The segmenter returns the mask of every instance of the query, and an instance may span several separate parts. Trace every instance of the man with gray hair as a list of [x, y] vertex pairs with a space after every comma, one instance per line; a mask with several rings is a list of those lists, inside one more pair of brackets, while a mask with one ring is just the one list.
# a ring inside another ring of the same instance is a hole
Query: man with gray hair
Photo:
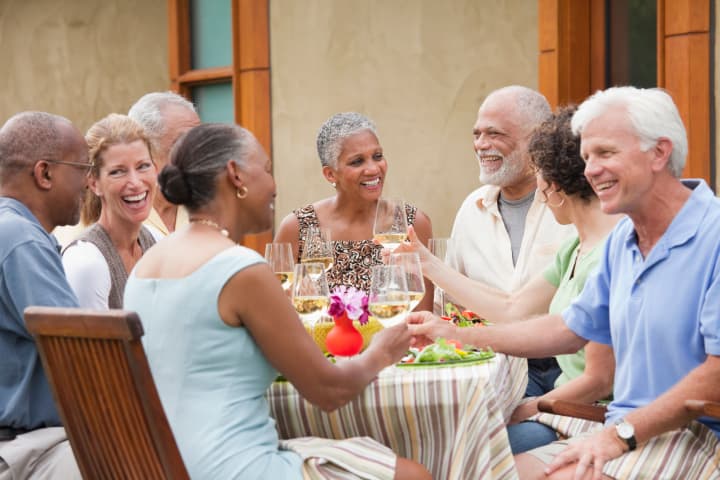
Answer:
[[57, 226], [77, 223], [90, 169], [87, 146], [81, 133], [65, 118], [42, 112], [24, 112], [11, 117], [0, 129], [0, 230], [2, 237], [0, 244], [0, 354], [2, 365], [0, 371], [0, 480], [23, 478], [40, 479], [81, 477], [65, 435], [33, 338], [26, 329], [23, 317], [24, 309], [31, 305], [77, 307], [78, 302], [65, 277], [57, 241], [50, 233]]
[[[694, 480], [720, 478], [720, 420], [705, 417], [699, 418], [684, 407], [688, 398], [720, 402], [720, 211], [720, 203], [703, 179], [680, 180], [687, 152], [687, 139], [680, 115], [669, 94], [661, 90], [618, 87], [596, 93], [580, 105], [572, 120], [573, 131], [581, 136], [581, 154], [586, 163], [585, 175], [600, 200], [603, 213], [626, 214], [609, 236], [596, 272], [588, 278], [581, 295], [560, 315], [548, 315], [522, 322], [469, 332], [468, 343], [491, 346], [498, 352], [526, 356], [575, 352], [590, 340], [611, 345], [616, 359], [613, 395], [603, 424], [575, 419], [571, 423], [561, 417], [545, 418], [562, 428], [567, 438], [516, 456], [516, 465], [521, 479], [590, 478], [637, 478], [642, 472], [653, 478]], [[430, 321], [413, 328], [418, 335], [450, 334], [439, 321]]]
[[[177, 139], [190, 129], [200, 124], [200, 120], [193, 104], [173, 91], [149, 93], [140, 98], [129, 110], [128, 115], [142, 126], [150, 142], [151, 154], [159, 172], [169, 161], [171, 150]], [[151, 213], [145, 222], [157, 240], [189, 222], [185, 208], [172, 204], [165, 199], [159, 189], [155, 196]]]
[[[480, 182], [484, 185], [467, 196], [457, 213], [451, 234], [458, 270], [470, 278], [509, 292], [517, 290], [546, 268], [564, 240], [575, 233], [574, 226], [559, 226], [550, 210], [542, 201], [543, 195], [535, 195], [537, 185], [527, 149], [531, 132], [552, 113], [547, 101], [538, 91], [520, 86], [509, 86], [491, 92], [481, 104], [473, 130], [473, 146], [480, 170]], [[539, 396], [552, 390], [561, 370], [554, 358], [531, 359], [528, 363], [529, 378], [526, 396]]]

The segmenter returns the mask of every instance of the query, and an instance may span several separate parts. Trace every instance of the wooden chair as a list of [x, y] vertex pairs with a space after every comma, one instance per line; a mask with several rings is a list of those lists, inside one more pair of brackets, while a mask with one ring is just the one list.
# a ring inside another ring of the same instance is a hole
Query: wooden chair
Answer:
[[84, 479], [190, 479], [188, 475], [159, 398], [140, 339], [144, 331], [136, 313], [125, 311], [94, 311], [78, 309], [47, 307], [30, 307], [25, 310], [25, 320], [28, 330], [35, 336], [39, 352], [73, 451]]
[[[580, 418], [598, 422], [604, 422], [606, 407], [602, 406], [583, 404], [561, 400], [540, 400], [538, 403], [538, 409], [543, 412]], [[696, 417], [705, 416], [720, 418], [720, 403], [696, 400], [687, 400], [685, 403], [685, 408]]]
[[583, 404], [564, 400], [542, 399], [538, 401], [538, 409], [542, 412], [551, 413], [555, 414], [580, 418], [601, 423], [605, 421], [605, 415], [607, 408], [603, 406], [588, 404]]

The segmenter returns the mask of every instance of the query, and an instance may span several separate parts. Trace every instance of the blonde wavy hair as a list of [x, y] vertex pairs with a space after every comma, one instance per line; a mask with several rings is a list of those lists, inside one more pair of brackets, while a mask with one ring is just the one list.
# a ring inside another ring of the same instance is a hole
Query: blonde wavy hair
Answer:
[[[85, 139], [89, 149], [89, 158], [93, 165], [89, 175], [97, 179], [104, 164], [103, 154], [110, 146], [128, 144], [139, 140], [143, 142], [147, 147], [152, 159], [150, 143], [141, 125], [126, 115], [112, 113], [91, 126], [85, 135]], [[86, 191], [81, 212], [81, 222], [87, 225], [94, 223], [99, 219], [101, 211], [101, 201], [89, 187]]]

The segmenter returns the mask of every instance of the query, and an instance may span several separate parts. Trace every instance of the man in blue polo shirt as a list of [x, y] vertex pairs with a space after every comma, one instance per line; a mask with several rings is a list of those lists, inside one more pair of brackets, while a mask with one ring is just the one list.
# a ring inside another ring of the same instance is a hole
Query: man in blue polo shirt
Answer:
[[49, 232], [57, 226], [77, 223], [89, 168], [87, 147], [83, 137], [66, 118], [42, 112], [24, 112], [11, 117], [0, 129], [0, 290], [0, 421], [0, 480], [20, 478], [81, 478], [68, 443], [33, 339], [25, 327], [23, 312], [28, 305], [75, 307], [77, 300], [66, 280], [59, 253], [59, 244]]
[[[580, 106], [572, 120], [573, 131], [581, 136], [581, 153], [586, 162], [585, 174], [601, 202], [602, 211], [611, 214], [626, 213], [609, 237], [597, 272], [589, 278], [579, 298], [560, 315], [549, 315], [521, 323], [478, 329], [460, 335], [462, 342], [491, 347], [511, 355], [530, 356], [575, 352], [589, 340], [611, 345], [617, 357], [613, 396], [604, 425], [590, 422], [567, 434], [570, 438], [515, 456], [520, 478], [638, 478], [640, 473], [651, 473], [652, 478], [720, 479], [720, 422], [706, 417], [696, 421], [683, 405], [686, 399], [720, 400], [720, 202], [703, 180], [680, 180], [687, 152], [687, 139], [680, 115], [670, 96], [661, 90], [618, 87], [596, 93]], [[457, 332], [448, 324], [416, 314], [410, 321], [426, 323], [412, 327], [414, 335], [457, 337]]]

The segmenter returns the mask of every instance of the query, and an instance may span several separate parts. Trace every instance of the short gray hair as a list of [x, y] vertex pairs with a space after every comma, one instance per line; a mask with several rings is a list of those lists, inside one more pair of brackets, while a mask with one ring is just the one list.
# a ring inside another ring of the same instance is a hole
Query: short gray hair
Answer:
[[10, 118], [0, 129], [0, 182], [4, 181], [7, 175], [17, 170], [27, 167], [34, 161], [56, 159], [63, 153], [63, 135], [58, 126], [64, 123], [72, 126], [70, 121], [64, 117], [44, 112], [34, 111], [25, 111], [17, 114]]
[[547, 100], [542, 94], [537, 91], [527, 87], [518, 85], [511, 85], [496, 90], [490, 93], [486, 99], [496, 95], [510, 95], [514, 100], [515, 110], [518, 115], [524, 129], [529, 133], [551, 116], [552, 110]]
[[577, 135], [581, 135], [582, 131], [587, 124], [603, 114], [612, 107], [623, 107], [638, 139], [642, 151], [647, 151], [656, 145], [661, 137], [668, 138], [672, 143], [673, 148], [669, 158], [668, 168], [675, 177], [680, 177], [685, 165], [688, 148], [687, 134], [678, 110], [671, 97], [666, 91], [656, 88], [645, 89], [628, 86], [611, 88], [597, 92], [583, 102], [572, 118], [572, 130]]
[[377, 136], [375, 124], [368, 118], [360, 113], [352, 112], [336, 113], [325, 121], [318, 131], [316, 143], [318, 153], [322, 166], [326, 166], [335, 167], [342, 148], [342, 144], [346, 138], [363, 130], [368, 130]]
[[189, 101], [177, 93], [170, 91], [164, 92], [153, 92], [144, 95], [132, 105], [128, 112], [128, 116], [141, 125], [145, 131], [145, 133], [154, 149], [157, 147], [157, 141], [164, 133], [164, 125], [162, 111], [165, 107], [172, 105], [188, 109], [193, 112], [197, 113], [194, 105]]

